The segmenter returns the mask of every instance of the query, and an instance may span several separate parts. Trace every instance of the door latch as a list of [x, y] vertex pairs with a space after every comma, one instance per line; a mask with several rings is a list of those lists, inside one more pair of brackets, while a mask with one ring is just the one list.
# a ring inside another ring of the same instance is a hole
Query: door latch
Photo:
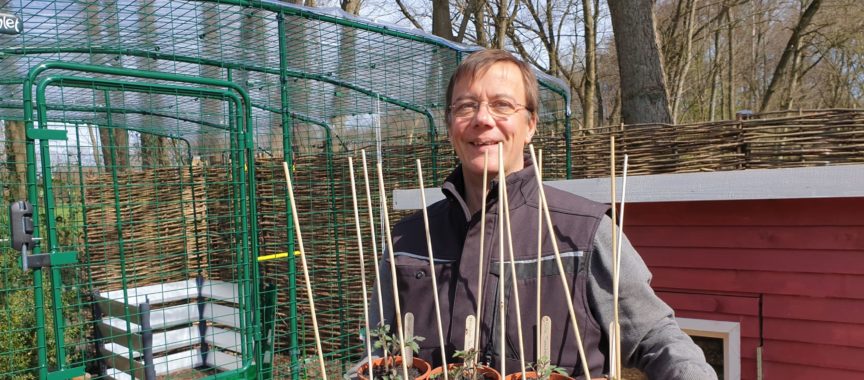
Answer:
[[33, 267], [40, 267], [50, 265], [50, 258], [46, 255], [29, 255], [27, 250], [32, 251], [38, 243], [39, 238], [34, 238], [33, 207], [28, 201], [15, 201], [10, 206], [9, 210], [11, 234], [11, 242], [12, 248], [22, 253], [22, 267], [25, 271]]

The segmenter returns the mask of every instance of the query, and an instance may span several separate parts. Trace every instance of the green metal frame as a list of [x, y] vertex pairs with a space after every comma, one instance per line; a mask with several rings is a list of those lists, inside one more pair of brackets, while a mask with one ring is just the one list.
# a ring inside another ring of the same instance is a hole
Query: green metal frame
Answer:
[[[239, 316], [246, 331], [241, 336], [243, 347], [243, 368], [220, 374], [214, 378], [256, 378], [258, 374], [257, 363], [263, 363], [262, 334], [261, 317], [255, 295], [260, 294], [257, 263], [257, 240], [248, 238], [257, 234], [255, 219], [255, 199], [246, 195], [255, 193], [254, 165], [248, 165], [249, 160], [254, 162], [251, 146], [251, 135], [244, 126], [250, 126], [251, 103], [242, 88], [231, 82], [161, 73], [131, 70], [121, 70], [105, 67], [62, 62], [48, 62], [30, 71], [24, 87], [25, 113], [25, 127], [29, 133], [27, 143], [28, 167], [28, 198], [33, 205], [34, 213], [38, 213], [38, 196], [36, 187], [35, 148], [34, 141], [39, 138], [47, 221], [49, 253], [58, 254], [54, 210], [54, 201], [48, 138], [58, 137], [47, 132], [47, 101], [45, 95], [47, 87], [53, 85], [105, 90], [106, 111], [110, 109], [109, 90], [172, 94], [224, 100], [229, 101], [235, 120], [229, 122], [229, 129], [235, 126], [245, 138], [230, 142], [242, 153], [233, 158], [238, 164], [232, 165], [234, 177], [244, 179], [238, 189], [240, 215], [234, 215], [241, 226], [241, 244], [235, 247], [239, 258], [242, 276], [238, 288], [246, 313]], [[49, 76], [38, 83], [36, 95], [38, 129], [33, 129], [31, 84], [42, 72], [53, 69], [126, 76], [156, 80], [163, 80], [221, 87], [225, 90], [218, 90], [170, 85], [148, 84], [68, 76]], [[47, 372], [47, 356], [45, 350], [39, 350], [40, 378], [46, 379], [63, 378], [83, 375], [83, 367], [66, 368], [65, 347], [62, 339], [57, 341], [56, 356], [60, 369], [54, 372]], [[44, 301], [41, 296], [42, 292], [41, 269], [35, 269], [34, 280], [37, 326], [37, 337], [40, 347], [45, 347]], [[52, 294], [55, 305], [60, 305], [60, 276], [58, 267], [52, 266]], [[64, 336], [62, 310], [55, 306], [54, 329], [56, 336]], [[126, 292], [125, 262], [122, 258], [123, 243], [120, 236], [121, 266], [124, 297], [128, 299]], [[34, 221], [34, 237], [39, 238], [38, 217]], [[115, 167], [111, 174], [115, 180], [113, 190], [117, 195], [116, 172]], [[107, 112], [109, 128], [111, 112]], [[37, 246], [33, 253], [41, 253]], [[129, 312], [127, 307], [127, 330]], [[122, 219], [117, 215], [118, 223]], [[253, 356], [258, 361], [253, 363]]]

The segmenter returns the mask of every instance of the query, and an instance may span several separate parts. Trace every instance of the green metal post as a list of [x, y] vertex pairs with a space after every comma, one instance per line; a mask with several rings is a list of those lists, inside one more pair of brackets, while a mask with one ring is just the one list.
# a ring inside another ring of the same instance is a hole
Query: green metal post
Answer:
[[[82, 206], [82, 224], [84, 226], [90, 225], [88, 223], [87, 213], [83, 209], [83, 205], [86, 205], [85, 197], [83, 165], [78, 165], [78, 169], [79, 193], [80, 197], [79, 201]], [[79, 128], [81, 127], [76, 123], [76, 148], [77, 158], [79, 163], [83, 162], [82, 159]], [[91, 254], [89, 244], [84, 244], [84, 259], [82, 264], [89, 267]], [[87, 289], [93, 290], [93, 272], [87, 269]], [[94, 359], [99, 358], [100, 354], [97, 351], [102, 342], [96, 341], [94, 349]], [[84, 227], [83, 232], [84, 242], [90, 241], [89, 236], [88, 229]], [[87, 361], [87, 354], [85, 354], [84, 361]], [[79, 299], [79, 304], [84, 304], [80, 301]], [[79, 298], [81, 292], [76, 292], [79, 293]], [[96, 327], [94, 325], [94, 332]]]
[[[45, 208], [48, 252], [53, 253], [57, 251], [57, 237], [55, 224], [56, 216], [56, 210], [50, 160], [50, 141], [42, 139], [40, 143], [40, 158], [42, 166], [43, 188], [43, 196], [45, 203]], [[60, 274], [60, 269], [52, 264], [50, 268], [51, 278], [52, 308], [54, 316], [52, 323], [55, 333], [55, 353], [58, 367], [61, 371], [66, 368], [65, 357], [65, 329], [62, 308], [62, 280]], [[44, 102], [38, 102], [37, 112], [37, 118], [40, 128], [47, 128], [44, 106]]]
[[[43, 380], [47, 378], [47, 348], [45, 330], [42, 272], [41, 268], [33, 268], [33, 274], [34, 302], [37, 343], [37, 357], [39, 378]], [[27, 178], [27, 187], [28, 199], [33, 208], [33, 226], [34, 230], [33, 235], [34, 240], [39, 238], [38, 195], [36, 172], [35, 141], [27, 138], [26, 142]], [[33, 114], [32, 81], [28, 79], [24, 81], [23, 98], [25, 125], [25, 130], [34, 129]], [[33, 254], [39, 254], [42, 250], [37, 246], [31, 248]]]
[[[296, 266], [296, 259], [294, 255], [294, 229], [290, 208], [286, 208], [286, 227], [288, 247], [289, 308], [289, 323], [290, 327], [289, 338], [290, 342], [291, 374], [291, 379], [298, 379], [300, 372], [300, 359], [298, 329]], [[280, 79], [281, 118], [283, 131], [283, 151], [284, 159], [291, 171], [293, 171], [293, 151], [292, 136], [293, 122], [290, 116], [290, 100], [288, 96], [288, 68], [287, 64], [288, 60], [284, 14], [281, 10], [277, 15], [278, 36], [280, 63], [279, 75]], [[288, 204], [288, 197], [286, 193], [286, 204]]]

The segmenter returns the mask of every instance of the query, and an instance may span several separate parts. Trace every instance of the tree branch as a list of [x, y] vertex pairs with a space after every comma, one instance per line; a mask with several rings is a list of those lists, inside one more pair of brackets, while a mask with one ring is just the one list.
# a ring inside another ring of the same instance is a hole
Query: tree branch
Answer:
[[396, 0], [397, 5], [399, 6], [400, 10], [405, 17], [418, 29], [423, 30], [422, 26], [419, 23], [413, 16], [409, 11], [407, 7], [405, 6], [401, 0]]

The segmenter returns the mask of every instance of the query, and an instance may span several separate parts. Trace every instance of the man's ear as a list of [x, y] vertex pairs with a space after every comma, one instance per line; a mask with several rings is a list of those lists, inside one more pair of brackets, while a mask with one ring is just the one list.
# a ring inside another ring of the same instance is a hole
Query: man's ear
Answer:
[[538, 115], [536, 113], [532, 113], [528, 124], [529, 129], [527, 135], [526, 133], [526, 138], [525, 145], [530, 144], [532, 139], [536, 132], [538, 119]]

